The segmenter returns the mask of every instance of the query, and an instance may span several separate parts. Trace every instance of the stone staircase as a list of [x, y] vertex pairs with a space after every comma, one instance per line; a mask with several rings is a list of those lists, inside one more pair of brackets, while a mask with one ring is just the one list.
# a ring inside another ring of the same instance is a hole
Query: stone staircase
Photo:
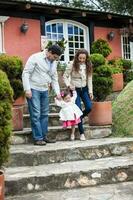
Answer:
[[[21, 131], [15, 131], [12, 137], [11, 154], [10, 162], [5, 170], [6, 198], [8, 200], [28, 200], [32, 198], [34, 200], [83, 200], [81, 199], [90, 200], [105, 200], [103, 199], [119, 200], [116, 198], [107, 198], [103, 197], [97, 198], [91, 196], [94, 189], [97, 196], [100, 185], [106, 190], [105, 184], [108, 184], [107, 188], [112, 187], [119, 189], [120, 182], [125, 182], [125, 189], [129, 183], [131, 188], [132, 182], [127, 181], [133, 181], [133, 138], [114, 138], [108, 137], [111, 133], [111, 126], [89, 127], [87, 123], [84, 125], [87, 139], [86, 141], [82, 141], [78, 140], [79, 136], [77, 130], [77, 140], [73, 141], [69, 141], [70, 129], [65, 130], [60, 126], [58, 116], [58, 108], [53, 104], [51, 104], [49, 118], [49, 137], [54, 138], [56, 137], [58, 141], [53, 144], [48, 144], [45, 146], [34, 146], [32, 143], [31, 131], [29, 121], [29, 117], [28, 113], [24, 113], [24, 129]], [[83, 198], [83, 194], [85, 191], [86, 198]], [[120, 188], [124, 188], [123, 184]], [[69, 192], [70, 196], [67, 196]], [[130, 200], [127, 197], [126, 200]]]

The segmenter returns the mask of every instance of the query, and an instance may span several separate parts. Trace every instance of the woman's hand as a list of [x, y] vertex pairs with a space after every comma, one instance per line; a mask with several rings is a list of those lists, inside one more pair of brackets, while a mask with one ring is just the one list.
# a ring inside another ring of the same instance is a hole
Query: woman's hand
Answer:
[[90, 99], [93, 100], [93, 94], [91, 93], [89, 93]]
[[73, 85], [69, 86], [68, 85], [68, 89], [72, 90], [73, 92], [75, 90], [75, 86], [71, 86]]

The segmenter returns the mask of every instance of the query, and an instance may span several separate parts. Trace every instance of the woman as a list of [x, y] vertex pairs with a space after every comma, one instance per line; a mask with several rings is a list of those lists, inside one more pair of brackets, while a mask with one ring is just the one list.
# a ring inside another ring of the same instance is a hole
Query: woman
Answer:
[[83, 114], [81, 117], [81, 121], [78, 125], [79, 130], [80, 134], [80, 140], [86, 140], [84, 133], [83, 123], [82, 119], [86, 116], [87, 116], [89, 112], [90, 112], [92, 107], [92, 103], [91, 101], [93, 98], [92, 76], [92, 66], [91, 61], [90, 61], [88, 52], [84, 49], [79, 49], [81, 50], [78, 50], [74, 58], [73, 62], [70, 63], [67, 67], [65, 72], [63, 76], [64, 77], [64, 81], [67, 87], [68, 87], [72, 90], [75, 89], [77, 93], [76, 103], [78, 107], [82, 110], [81, 105], [81, 100], [83, 101], [85, 109], [83, 110]]

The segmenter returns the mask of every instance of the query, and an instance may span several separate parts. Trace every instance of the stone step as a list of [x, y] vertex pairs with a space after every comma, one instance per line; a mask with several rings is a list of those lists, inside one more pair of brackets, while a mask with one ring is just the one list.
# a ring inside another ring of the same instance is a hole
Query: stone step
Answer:
[[133, 182], [124, 182], [122, 183], [112, 184], [96, 186], [94, 187], [90, 187], [74, 189], [63, 190], [57, 191], [49, 191], [33, 193], [25, 195], [19, 196], [7, 197], [6, 200], [31, 200], [29, 199], [36, 200], [132, 200], [133, 198]]
[[[52, 113], [59, 113], [60, 109], [61, 108], [54, 103], [50, 103], [49, 106], [49, 112]], [[24, 113], [26, 114], [30, 113], [28, 111], [28, 106], [29, 105], [25, 104], [23, 110], [24, 108]]]
[[36, 166], [32, 166], [8, 168], [5, 169], [5, 175], [6, 195], [19, 195], [33, 192], [46, 191], [64, 189], [76, 188], [83, 187], [100, 185], [105, 184], [109, 184], [119, 182], [129, 181], [133, 181], [133, 153], [128, 155], [111, 157], [92, 160], [70, 161], [72, 162], [58, 163], [51, 164]]
[[[84, 125], [85, 133], [87, 139], [93, 139], [102, 138], [110, 136], [112, 132], [110, 124], [109, 126], [92, 126]], [[11, 139], [11, 144], [24, 144], [31, 143], [32, 141], [31, 129], [29, 128], [25, 128], [21, 131], [14, 131], [12, 136]], [[59, 141], [69, 140], [70, 135], [71, 131], [71, 129], [70, 128], [66, 129], [63, 129], [62, 126], [51, 126], [53, 127], [49, 127], [49, 132], [48, 134], [49, 138], [56, 138], [58, 142]], [[76, 139], [79, 139], [79, 136], [78, 129], [76, 126]]]
[[34, 166], [42, 164], [59, 163], [71, 161], [82, 160], [92, 160], [107, 157], [119, 155], [125, 155], [123, 154], [133, 153], [133, 138], [103, 138], [101, 139], [95, 139], [83, 141], [76, 141], [70, 142], [72, 141], [57, 142], [54, 144], [48, 144], [45, 146], [23, 145], [12, 145], [10, 150], [11, 156], [9, 164], [10, 167], [23, 166]]
[[[49, 120], [48, 125], [51, 126], [57, 126], [62, 125], [61, 121], [59, 119], [59, 114], [57, 113], [49, 113]], [[23, 127], [26, 128], [30, 127], [31, 126], [30, 123], [30, 119], [29, 114], [24, 114], [23, 117]]]

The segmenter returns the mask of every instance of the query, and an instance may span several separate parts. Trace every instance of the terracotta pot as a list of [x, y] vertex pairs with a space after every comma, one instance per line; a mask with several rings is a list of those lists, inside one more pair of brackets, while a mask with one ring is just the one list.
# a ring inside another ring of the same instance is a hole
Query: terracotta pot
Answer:
[[12, 119], [13, 131], [18, 131], [23, 130], [23, 106], [15, 105], [13, 105], [12, 110]]
[[23, 130], [23, 113], [24, 105], [26, 104], [26, 100], [24, 96], [22, 96], [15, 100], [14, 104], [13, 102], [12, 113], [12, 121], [13, 131], [18, 131]]
[[112, 102], [110, 101], [105, 101], [103, 102], [93, 102], [92, 110], [89, 115], [89, 124], [92, 125], [99, 125], [97, 126], [104, 125], [111, 125], [112, 123]]
[[4, 200], [4, 186], [5, 188], [4, 183], [4, 174], [1, 170], [0, 172], [0, 200]]
[[18, 98], [14, 101], [13, 105], [16, 105], [14, 106], [19, 105], [24, 105], [26, 100], [25, 101], [25, 97], [23, 96], [22, 96]]
[[123, 73], [119, 73], [118, 74], [114, 74], [112, 75], [113, 83], [113, 87], [112, 89], [115, 93], [115, 91], [121, 91], [123, 88], [124, 83], [123, 78]]

